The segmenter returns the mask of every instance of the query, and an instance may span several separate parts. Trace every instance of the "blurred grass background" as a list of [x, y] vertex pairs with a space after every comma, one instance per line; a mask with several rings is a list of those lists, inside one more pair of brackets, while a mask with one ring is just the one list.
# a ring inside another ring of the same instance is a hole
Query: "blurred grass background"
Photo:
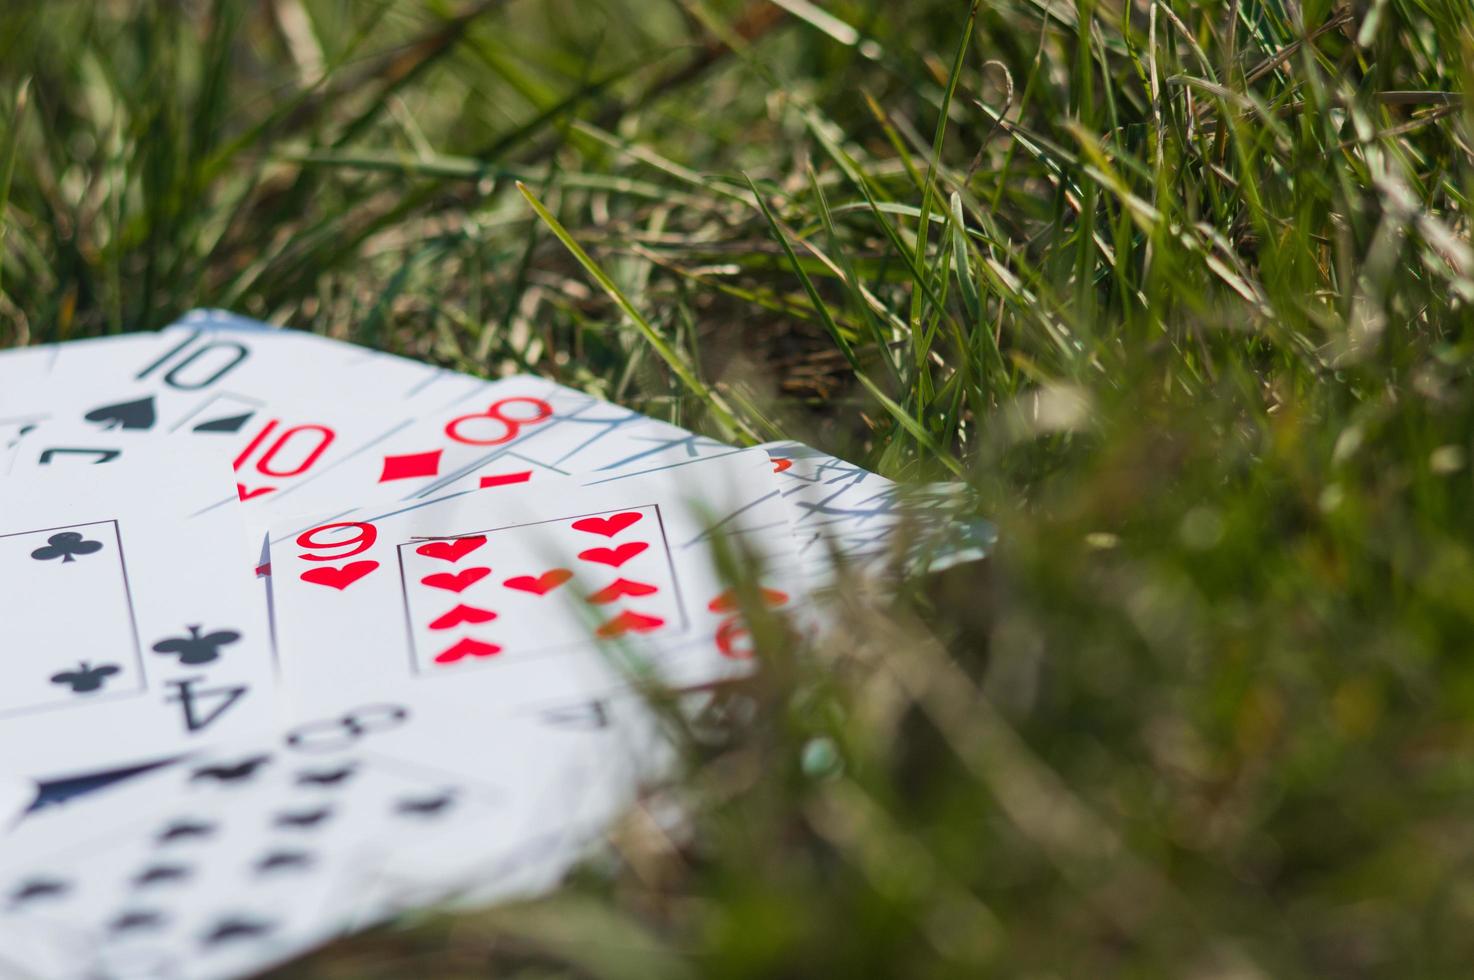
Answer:
[[689, 747], [689, 771], [670, 793], [690, 814], [672, 827], [657, 802], [629, 816], [604, 855], [550, 899], [480, 914], [423, 918], [344, 941], [281, 972], [290, 977], [1463, 976], [1474, 956], [1474, 424], [1469, 73], [1474, 64], [1474, 7], [1466, 0], [905, 0], [288, 0], [73, 4], [10, 0], [0, 13], [0, 346], [156, 327], [193, 306], [217, 306], [490, 375], [528, 369], [733, 440], [798, 437], [899, 479], [964, 478], [1001, 535], [989, 561], [907, 580], [895, 601], [855, 598], [850, 634], [818, 648], [770, 648], [767, 667]]

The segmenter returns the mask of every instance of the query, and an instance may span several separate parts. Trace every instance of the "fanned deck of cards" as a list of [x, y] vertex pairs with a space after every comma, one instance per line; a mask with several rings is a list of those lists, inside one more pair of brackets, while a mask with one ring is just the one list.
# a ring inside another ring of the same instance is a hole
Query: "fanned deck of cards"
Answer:
[[[670, 760], [642, 691], [704, 692], [755, 669], [748, 612], [764, 607], [802, 630], [823, 629], [824, 596], [846, 575], [879, 573], [920, 556], [901, 541], [941, 541], [923, 560], [935, 565], [981, 555], [989, 529], [951, 521], [944, 491], [911, 495], [887, 480], [794, 442], [738, 449], [533, 376], [486, 380], [209, 310], [157, 332], [0, 352], [0, 818], [0, 976], [209, 978], [247, 975], [405, 911], [448, 902], [489, 902], [548, 889]], [[722, 575], [736, 554], [755, 572], [738, 587]]]

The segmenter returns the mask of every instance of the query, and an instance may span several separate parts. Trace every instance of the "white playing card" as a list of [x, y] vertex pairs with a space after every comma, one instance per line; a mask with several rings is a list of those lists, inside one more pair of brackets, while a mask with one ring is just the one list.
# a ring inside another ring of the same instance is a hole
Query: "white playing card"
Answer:
[[[406, 414], [361, 445], [337, 457], [265, 502], [276, 513], [314, 514], [322, 524], [348, 500], [360, 505], [429, 499], [454, 491], [546, 481], [561, 475], [621, 474], [737, 452], [730, 446], [540, 378], [521, 375], [492, 382], [445, 374], [421, 389], [413, 402], [400, 402]], [[804, 565], [815, 587], [833, 585], [837, 560], [867, 574], [883, 572], [893, 561], [897, 537], [904, 527], [913, 538], [910, 563], [934, 569], [984, 555], [994, 532], [985, 522], [956, 519], [957, 486], [904, 487], [837, 458], [790, 440], [765, 445], [778, 470]], [[360, 359], [374, 355], [339, 342], [313, 337], [314, 343], [355, 352]], [[230, 317], [219, 321], [229, 335], [252, 322]]]
[[33, 777], [63, 776], [166, 756], [267, 726], [273, 719], [273, 669], [268, 626], [237, 506], [206, 509], [231, 478], [227, 467], [186, 460], [143, 459], [95, 469], [84, 482], [59, 471], [0, 480], [0, 571], [8, 585], [0, 594], [0, 772]]
[[385, 419], [398, 418], [394, 406], [429, 388], [446, 373], [425, 365], [303, 335], [172, 328], [118, 348], [111, 341], [106, 358], [87, 348], [88, 357], [79, 357], [68, 343], [49, 373], [12, 399], [18, 406], [2, 417], [37, 426], [13, 451], [9, 471], [114, 461], [165, 438], [175, 451], [228, 451], [236, 468], [238, 497], [250, 501], [278, 493], [383, 431]]
[[[444, 371], [416, 385], [412, 400], [387, 401], [404, 409], [391, 427], [274, 495], [268, 504], [280, 513], [304, 514], [339, 505], [345, 499], [361, 503], [421, 499], [453, 489], [508, 485], [559, 475], [648, 468], [662, 462], [681, 462], [732, 451], [731, 447], [540, 378], [521, 376], [488, 382]], [[218, 340], [263, 346], [287, 342], [356, 364], [379, 360], [418, 367], [422, 365], [326, 338], [277, 330], [217, 311], [197, 311], [164, 333], [184, 331], [203, 333]]]
[[635, 669], [675, 687], [703, 684], [744, 673], [749, 650], [735, 600], [713, 561], [713, 540], [720, 534], [765, 560], [770, 605], [789, 605], [798, 596], [790, 534], [765, 453], [750, 451], [581, 486], [566, 482], [476, 491], [385, 511], [365, 509], [316, 527], [291, 521], [272, 528], [272, 580], [285, 699], [306, 712], [323, 695], [388, 696], [409, 686], [433, 691], [444, 698], [497, 709], [618, 689]]
[[[606, 834], [613, 822], [635, 802], [641, 790], [670, 778], [678, 758], [654, 711], [635, 693], [623, 693], [589, 702], [527, 712], [521, 716], [546, 725], [589, 733], [591, 743], [554, 779], [549, 780], [529, 809], [531, 820], [513, 849], [494, 853], [477, 844], [480, 836], [474, 826], [401, 847], [366, 866], [351, 892], [362, 897], [357, 922], [366, 923], [434, 905], [456, 908], [469, 908], [517, 898], [533, 897], [550, 889]], [[707, 697], [702, 693], [682, 696], [683, 709]]]
[[[951, 486], [920, 494], [794, 442], [743, 451], [536, 377], [479, 380], [318, 336], [266, 327], [219, 311], [198, 311], [159, 333], [0, 353], [0, 474], [0, 568], [13, 587], [0, 595], [0, 662], [0, 819], [12, 819], [0, 855], [0, 975], [219, 978], [258, 971], [341, 933], [429, 903], [481, 903], [549, 888], [673, 758], [632, 682], [693, 689], [745, 673], [754, 649], [738, 600], [713, 558], [729, 544], [762, 560], [758, 601], [808, 619], [811, 588], [833, 585], [843, 564], [868, 576], [906, 565], [935, 568], [983, 554], [992, 528], [955, 523]], [[103, 770], [159, 761], [159, 767], [50, 807], [32, 807], [42, 777], [43, 801]]]
[[851, 574], [878, 575], [901, 564], [936, 571], [958, 563], [983, 558], [994, 541], [994, 528], [985, 521], [958, 519], [961, 485], [943, 484], [909, 488], [798, 442], [784, 441], [761, 446], [775, 462], [776, 480], [789, 510], [798, 552], [812, 589], [833, 586], [841, 565]]
[[383, 437], [268, 502], [279, 513], [329, 515], [346, 500], [361, 504], [427, 499], [449, 491], [508, 486], [553, 479], [562, 475], [649, 469], [662, 463], [682, 462], [736, 451], [720, 443], [539, 378], [521, 376], [489, 382], [459, 377], [416, 399], [413, 414]]
[[[147, 976], [216, 977], [251, 973], [394, 911], [399, 889], [361, 890], [372, 868], [396, 866], [395, 853], [429, 854], [427, 841], [454, 842], [465, 864], [487, 868], [520, 847], [540, 817], [544, 828], [561, 823], [560, 813], [539, 813], [539, 806], [567, 803], [553, 791], [573, 773], [592, 778], [602, 764], [620, 765], [603, 733], [572, 732], [533, 721], [495, 721], [424, 701], [339, 708], [333, 715], [298, 726], [271, 740], [241, 744], [173, 766], [24, 826], [13, 836], [0, 864], [0, 949], [43, 976], [118, 975], [129, 966], [147, 965]], [[434, 877], [420, 872], [413, 881], [419, 889], [436, 888]], [[544, 857], [567, 862], [568, 851]]]
[[51, 415], [51, 407], [70, 398], [74, 389], [89, 390], [119, 373], [119, 363], [130, 363], [157, 345], [156, 334], [132, 334], [0, 351], [0, 472], [7, 470], [22, 436], [32, 435]]
[[14, 824], [20, 820], [25, 812], [36, 800], [38, 793], [38, 787], [32, 780], [21, 777], [0, 775], [0, 834], [7, 832]]

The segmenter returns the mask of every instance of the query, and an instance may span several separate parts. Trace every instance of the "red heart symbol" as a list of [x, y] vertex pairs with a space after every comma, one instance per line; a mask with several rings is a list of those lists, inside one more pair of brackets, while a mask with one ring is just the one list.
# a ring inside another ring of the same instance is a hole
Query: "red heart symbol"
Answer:
[[505, 580], [504, 585], [509, 588], [532, 593], [541, 596], [571, 579], [573, 574], [569, 569], [556, 568], [543, 573], [536, 577], [529, 575], [518, 576]]
[[[740, 604], [735, 590], [730, 589], [725, 591], [712, 600], [708, 605], [709, 610], [716, 613], [725, 613], [737, 610]], [[778, 590], [762, 588], [759, 591], [762, 602], [768, 606], [781, 606], [789, 600], [788, 594]]]
[[596, 629], [596, 635], [602, 638], [611, 638], [621, 636], [628, 632], [645, 633], [663, 626], [665, 621], [658, 617], [643, 614], [626, 609]]
[[471, 536], [427, 543], [418, 547], [416, 553], [427, 557], [445, 560], [453, 563], [487, 543], [486, 535]]
[[485, 623], [497, 618], [497, 613], [463, 604], [459, 604], [449, 611], [429, 623], [429, 628], [433, 630], [442, 630], [451, 628], [464, 623]]
[[300, 579], [309, 583], [327, 586], [341, 591], [371, 573], [379, 567], [379, 562], [371, 560], [353, 561], [338, 568], [327, 566], [311, 568], [301, 573]]
[[502, 648], [498, 644], [484, 642], [469, 638], [463, 638], [454, 644], [435, 656], [433, 661], [438, 664], [452, 664], [468, 657], [489, 657], [501, 652]]
[[594, 604], [605, 604], [613, 601], [623, 596], [637, 597], [650, 595], [659, 591], [656, 586], [619, 577], [607, 586], [587, 598], [588, 602]]
[[627, 542], [614, 548], [607, 548], [603, 547], [588, 549], [579, 553], [577, 557], [583, 560], [618, 567], [631, 558], [639, 554], [648, 548], [648, 544], [644, 542]]
[[612, 537], [624, 529], [640, 521], [643, 515], [637, 512], [623, 512], [607, 518], [597, 517], [584, 518], [573, 522], [572, 527], [577, 530]]
[[421, 583], [426, 586], [458, 593], [490, 574], [491, 569], [487, 567], [473, 567], [454, 573], [435, 573], [422, 578]]

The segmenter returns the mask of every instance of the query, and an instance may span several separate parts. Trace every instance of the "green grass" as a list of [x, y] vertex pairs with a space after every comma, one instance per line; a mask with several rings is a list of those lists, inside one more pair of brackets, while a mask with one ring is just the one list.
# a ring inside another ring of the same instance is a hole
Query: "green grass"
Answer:
[[15, 0], [0, 12], [0, 345], [157, 327], [193, 305], [215, 305], [490, 375], [528, 369], [733, 440], [799, 437], [900, 479], [966, 478], [1001, 537], [990, 561], [908, 581], [894, 603], [856, 603], [851, 634], [819, 648], [772, 646], [767, 671], [747, 688], [752, 722], [704, 730], [675, 794], [692, 809], [689, 828], [669, 834], [638, 812], [615, 833], [610, 851], [556, 896], [522, 907], [412, 923], [343, 942], [284, 972], [294, 977], [1463, 976], [1474, 953], [1474, 251], [1468, 238], [1474, 133], [1463, 97], [1474, 60], [1474, 7], [1466, 0], [1076, 2], [885, 0], [569, 0], [50, 4]]

